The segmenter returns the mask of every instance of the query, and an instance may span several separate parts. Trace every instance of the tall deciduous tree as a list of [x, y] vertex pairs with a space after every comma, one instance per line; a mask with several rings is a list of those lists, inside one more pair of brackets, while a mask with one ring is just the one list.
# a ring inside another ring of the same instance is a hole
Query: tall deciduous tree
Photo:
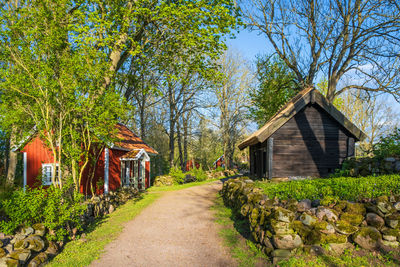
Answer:
[[244, 60], [239, 56], [231, 51], [227, 51], [219, 60], [219, 70], [222, 75], [220, 84], [219, 82], [214, 89], [214, 93], [216, 100], [217, 113], [219, 116], [219, 127], [220, 129], [226, 168], [233, 168], [233, 157], [236, 145], [239, 138], [245, 125], [246, 117], [248, 116], [247, 111], [249, 103], [248, 91], [252, 84], [252, 75]]
[[[323, 73], [328, 79], [327, 99], [331, 101], [340, 94], [350, 89], [360, 89], [370, 92], [383, 91], [391, 94], [400, 101], [400, 82], [398, 53], [400, 46], [399, 40], [400, 34], [400, 15], [396, 1], [356, 0], [337, 1], [333, 0], [312, 0], [308, 1], [278, 0], [252, 0], [250, 1], [242, 1], [241, 6], [246, 21], [249, 26], [265, 35], [279, 56], [293, 72], [303, 87], [313, 86], [317, 75]], [[347, 77], [351, 77], [353, 82], [344, 84], [343, 80]]]
[[249, 108], [251, 118], [260, 126], [264, 125], [279, 109], [282, 106], [292, 97], [297, 93], [299, 87], [296, 81], [296, 77], [291, 70], [287, 67], [285, 63], [275, 56], [271, 56], [267, 57], [258, 57], [256, 62], [257, 68], [257, 74], [258, 86], [251, 88], [250, 93], [251, 104]]

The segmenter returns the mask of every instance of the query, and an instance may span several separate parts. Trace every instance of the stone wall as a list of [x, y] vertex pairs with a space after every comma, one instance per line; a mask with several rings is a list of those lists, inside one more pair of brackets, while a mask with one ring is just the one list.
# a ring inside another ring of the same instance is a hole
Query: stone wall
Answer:
[[348, 175], [356, 177], [357, 176], [380, 175], [387, 174], [400, 173], [400, 159], [391, 157], [382, 159], [377, 157], [374, 158], [368, 157], [364, 158], [351, 158], [346, 160], [343, 165], [343, 170], [347, 171]]
[[303, 200], [299, 202], [295, 200], [289, 200], [269, 199], [260, 188], [255, 187], [253, 181], [245, 178], [226, 180], [221, 193], [225, 204], [248, 219], [252, 236], [259, 247], [268, 255], [272, 257], [274, 263], [288, 257], [297, 250], [302, 249], [308, 251], [322, 249], [321, 244], [330, 249], [332, 253], [341, 254], [346, 249], [350, 249], [357, 245], [366, 250], [383, 250], [387, 251], [398, 250], [400, 238], [400, 212], [400, 197], [380, 197], [375, 200], [364, 203], [354, 203], [346, 201], [327, 203], [323, 206], [317, 201]]
[[[43, 224], [36, 224], [31, 227], [24, 227], [14, 235], [5, 235], [0, 232], [0, 267], [11, 266], [39, 266], [43, 265], [52, 257], [57, 255], [65, 242], [56, 242], [47, 240], [46, 236], [50, 234]], [[119, 206], [125, 203], [129, 200], [140, 196], [138, 190], [132, 187], [125, 187], [113, 192], [108, 193], [110, 194], [96, 196], [86, 201], [85, 204], [87, 208], [85, 212], [82, 216], [82, 220], [84, 228], [91, 224], [95, 219], [106, 215], [113, 212]], [[79, 229], [75, 228], [71, 230], [71, 239], [75, 239]], [[85, 234], [81, 234], [81, 238], [85, 236]]]

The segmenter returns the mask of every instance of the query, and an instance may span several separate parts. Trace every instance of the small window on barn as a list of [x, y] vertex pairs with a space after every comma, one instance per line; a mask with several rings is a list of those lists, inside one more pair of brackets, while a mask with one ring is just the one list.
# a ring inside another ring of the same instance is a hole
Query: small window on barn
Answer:
[[[52, 183], [52, 174], [54, 170], [54, 165], [52, 164], [42, 164], [42, 184], [45, 185], [51, 185]], [[55, 177], [59, 176], [58, 175], [59, 170], [59, 166], [60, 165], [56, 164], [56, 170]]]

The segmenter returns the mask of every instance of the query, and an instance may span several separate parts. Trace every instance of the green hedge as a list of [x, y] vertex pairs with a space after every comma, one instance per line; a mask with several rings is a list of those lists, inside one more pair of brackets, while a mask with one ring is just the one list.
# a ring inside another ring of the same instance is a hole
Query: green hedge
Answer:
[[264, 190], [265, 194], [270, 198], [277, 197], [281, 199], [291, 199], [293, 198], [298, 200], [307, 199], [323, 199], [327, 197], [340, 198], [338, 199], [354, 201], [364, 198], [375, 198], [379, 196], [392, 194], [396, 195], [400, 195], [400, 175], [384, 175], [380, 176], [372, 176], [356, 178], [352, 177], [324, 178], [310, 180], [292, 181], [279, 183], [261, 182], [257, 182], [256, 185]]
[[30, 189], [25, 192], [21, 189], [15, 190], [7, 200], [1, 201], [2, 210], [8, 219], [0, 222], [0, 232], [7, 234], [12, 234], [21, 226], [31, 226], [36, 223], [43, 223], [45, 227], [54, 232], [54, 235], [48, 236], [48, 239], [53, 239], [62, 240], [70, 234], [67, 229], [71, 229], [75, 227], [81, 229], [82, 222], [80, 218], [86, 208], [82, 203], [84, 197], [80, 194], [73, 194], [66, 185], [62, 190], [51, 186], [46, 189], [42, 187]]

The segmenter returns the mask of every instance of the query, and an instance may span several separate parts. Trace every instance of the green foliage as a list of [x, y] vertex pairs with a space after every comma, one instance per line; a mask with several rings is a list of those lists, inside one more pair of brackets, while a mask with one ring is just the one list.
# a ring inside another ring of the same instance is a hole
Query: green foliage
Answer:
[[69, 186], [62, 189], [51, 186], [46, 189], [41, 187], [32, 189], [27, 189], [25, 193], [22, 189], [14, 191], [9, 199], [2, 201], [4, 213], [9, 219], [5, 221], [0, 221], [0, 231], [9, 234], [13, 234], [18, 227], [23, 225], [27, 226], [31, 226], [36, 223], [43, 223], [49, 229], [54, 231], [55, 235], [49, 235], [48, 238], [51, 239], [63, 240], [69, 233], [67, 229], [75, 227], [81, 230], [81, 224], [80, 217], [83, 213], [86, 207], [82, 204], [83, 196], [79, 194], [75, 193], [71, 195]]
[[356, 178], [352, 177], [326, 178], [315, 179], [311, 180], [293, 181], [279, 183], [263, 182], [257, 182], [257, 186], [261, 187], [267, 196], [271, 198], [276, 197], [283, 199], [298, 199], [296, 200], [309, 199], [313, 200], [316, 199], [337, 199], [355, 201], [364, 198], [375, 198], [384, 195], [400, 194], [400, 175], [384, 175], [380, 176], [372, 176]]
[[374, 154], [379, 157], [400, 157], [400, 128], [397, 128], [391, 133], [384, 137], [381, 137], [377, 144], [375, 144], [374, 149]]
[[198, 167], [200, 168], [194, 168], [189, 171], [190, 172], [184, 173], [196, 177], [196, 181], [200, 181], [199, 182], [207, 180], [208, 176], [204, 170], [203, 171], [202, 166]]
[[179, 168], [176, 167], [172, 168], [171, 168], [168, 175], [172, 177], [173, 177], [175, 185], [176, 184], [183, 184], [185, 182], [185, 178], [186, 174], [182, 172], [183, 171]]
[[257, 77], [260, 85], [250, 93], [252, 104], [250, 108], [251, 117], [261, 126], [267, 121], [289, 100], [295, 95], [298, 90], [295, 80], [295, 76], [284, 63], [274, 56], [270, 56], [266, 57], [258, 57], [257, 62]]

